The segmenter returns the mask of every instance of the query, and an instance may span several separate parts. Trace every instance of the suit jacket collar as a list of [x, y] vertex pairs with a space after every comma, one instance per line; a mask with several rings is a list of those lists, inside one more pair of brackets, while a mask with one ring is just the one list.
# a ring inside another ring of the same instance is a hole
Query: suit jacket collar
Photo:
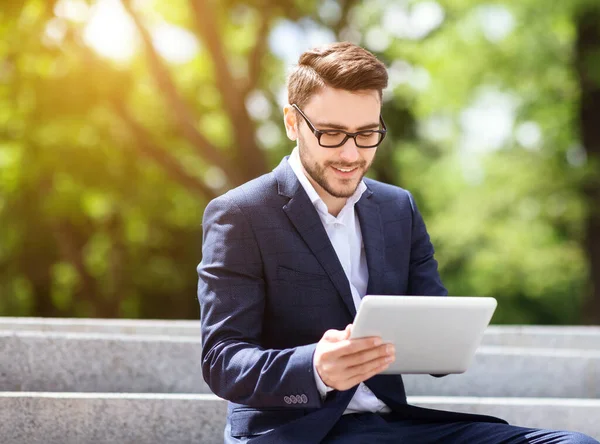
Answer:
[[[279, 194], [290, 199], [282, 208], [285, 212], [326, 272], [340, 294], [353, 319], [356, 312], [348, 280], [314, 206], [289, 165], [286, 156], [274, 171]], [[356, 205], [357, 212], [361, 228], [369, 273], [369, 279], [367, 293], [377, 292], [379, 278], [383, 264], [383, 234], [378, 205], [373, 197], [373, 192], [367, 184], [367, 189]]]
[[288, 163], [289, 156], [285, 156], [277, 167], [273, 170], [278, 186], [278, 193], [283, 196], [290, 198], [293, 198], [301, 187], [301, 185]]
[[365, 251], [369, 276], [367, 290], [367, 294], [382, 294], [383, 290], [381, 287], [384, 264], [384, 235], [380, 212], [380, 207], [373, 195], [374, 193], [368, 188], [356, 205], [356, 209], [361, 229]]

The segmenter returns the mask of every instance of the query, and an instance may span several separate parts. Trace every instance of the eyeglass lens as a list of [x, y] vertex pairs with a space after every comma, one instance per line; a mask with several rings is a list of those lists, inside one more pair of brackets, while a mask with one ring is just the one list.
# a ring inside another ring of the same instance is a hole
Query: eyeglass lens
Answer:
[[[358, 134], [355, 139], [357, 146], [362, 146], [366, 147], [375, 146], [379, 144], [382, 138], [382, 134], [378, 132], [370, 131]], [[346, 134], [339, 132], [328, 131], [326, 132], [322, 132], [320, 139], [321, 145], [326, 146], [331, 146], [331, 147], [339, 145], [343, 142], [346, 137]]]

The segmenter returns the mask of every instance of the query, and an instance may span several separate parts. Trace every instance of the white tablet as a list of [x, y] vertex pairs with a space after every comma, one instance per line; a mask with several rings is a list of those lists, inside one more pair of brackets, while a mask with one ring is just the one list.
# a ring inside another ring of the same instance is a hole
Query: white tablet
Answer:
[[351, 338], [379, 336], [386, 342], [394, 343], [396, 360], [383, 373], [388, 374], [411, 373], [439, 374], [462, 373], [468, 368], [481, 341], [483, 334], [491, 319], [497, 305], [496, 299], [489, 297], [386, 296], [368, 295], [363, 298], [353, 325]]

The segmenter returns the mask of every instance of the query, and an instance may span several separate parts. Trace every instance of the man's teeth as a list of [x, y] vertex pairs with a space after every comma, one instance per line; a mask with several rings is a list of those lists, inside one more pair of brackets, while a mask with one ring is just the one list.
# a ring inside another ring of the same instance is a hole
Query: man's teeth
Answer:
[[345, 172], [349, 172], [354, 170], [355, 168], [348, 169], [344, 169], [335, 167], [333, 167], [340, 171]]

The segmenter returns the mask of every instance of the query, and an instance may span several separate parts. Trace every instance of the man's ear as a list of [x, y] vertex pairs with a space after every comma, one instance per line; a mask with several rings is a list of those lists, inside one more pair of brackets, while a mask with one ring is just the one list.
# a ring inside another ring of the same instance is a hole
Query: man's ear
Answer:
[[297, 140], [298, 136], [297, 122], [295, 109], [290, 105], [286, 105], [283, 109], [284, 117], [284, 121], [286, 132], [288, 138], [293, 141]]

